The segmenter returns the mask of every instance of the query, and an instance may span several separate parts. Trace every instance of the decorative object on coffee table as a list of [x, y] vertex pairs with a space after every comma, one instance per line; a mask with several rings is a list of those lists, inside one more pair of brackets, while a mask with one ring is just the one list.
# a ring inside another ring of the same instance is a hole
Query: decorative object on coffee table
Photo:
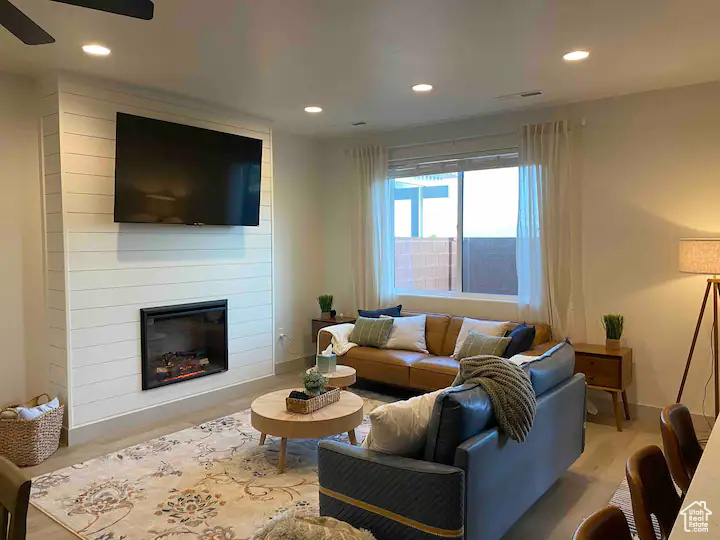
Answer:
[[720, 272], [720, 238], [698, 238], [694, 239], [681, 239], [679, 246], [679, 271], [685, 273], [711, 275], [708, 279], [698, 318], [676, 402], [680, 403], [700, 329], [705, 312], [708, 298], [712, 289], [713, 305], [712, 347], [713, 357], [713, 368], [715, 403], [715, 416], [720, 415], [720, 390], [718, 370], [719, 366], [718, 298], [720, 294], [720, 281], [717, 277]]
[[602, 322], [606, 335], [606, 348], [610, 350], [617, 350], [621, 348], [621, 344], [620, 341], [622, 336], [624, 325], [624, 316], [617, 314], [608, 314], [603, 315]]
[[[323, 373], [329, 380], [329, 384], [334, 387], [338, 387], [342, 389], [346, 389], [356, 383], [356, 370], [349, 366], [341, 365], [337, 365], [335, 371], [327, 373]], [[306, 371], [311, 371], [317, 369], [313, 366]]]
[[622, 432], [623, 411], [626, 419], [630, 419], [626, 390], [632, 381], [632, 349], [625, 347], [617, 349], [610, 349], [604, 346], [579, 343], [573, 345], [575, 349], [575, 373], [585, 373], [588, 387], [609, 392], [612, 397], [617, 430]]
[[351, 444], [356, 445], [355, 428], [361, 424], [363, 419], [363, 402], [362, 398], [350, 392], [340, 390], [340, 396], [338, 401], [309, 414], [302, 414], [290, 412], [286, 408], [286, 398], [293, 389], [286, 389], [273, 392], [257, 398], [251, 405], [251, 423], [254, 428], [261, 432], [260, 445], [264, 444], [266, 435], [282, 437], [278, 465], [278, 472], [284, 473], [287, 439], [309, 439], [325, 437], [347, 432]]
[[332, 314], [333, 295], [324, 294], [317, 297], [318, 303], [320, 307], [321, 313], [321, 318], [326, 320], [334, 318]]
[[[316, 365], [315, 367], [317, 372], [325, 374], [335, 371], [337, 364], [337, 355], [333, 353], [333, 346], [331, 342], [326, 349], [316, 354]], [[317, 348], [319, 349], [319, 344]]]

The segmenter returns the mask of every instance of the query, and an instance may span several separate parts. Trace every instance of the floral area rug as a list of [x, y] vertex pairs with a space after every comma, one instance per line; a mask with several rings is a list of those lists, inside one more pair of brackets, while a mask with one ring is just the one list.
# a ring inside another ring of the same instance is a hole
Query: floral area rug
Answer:
[[[246, 540], [269, 519], [289, 509], [317, 513], [318, 502], [317, 463], [317, 440], [288, 440], [285, 473], [279, 475], [276, 468], [281, 439], [268, 436], [264, 446], [259, 446], [260, 433], [251, 426], [249, 409], [235, 414], [215, 420], [38, 477], [33, 480], [31, 499], [32, 504], [81, 538], [92, 540], [153, 540], [168, 539], [211, 540]], [[365, 414], [383, 403], [394, 399], [359, 391], [365, 401]], [[355, 431], [360, 442], [370, 429], [368, 416]], [[331, 439], [347, 442], [347, 434], [341, 434]]]

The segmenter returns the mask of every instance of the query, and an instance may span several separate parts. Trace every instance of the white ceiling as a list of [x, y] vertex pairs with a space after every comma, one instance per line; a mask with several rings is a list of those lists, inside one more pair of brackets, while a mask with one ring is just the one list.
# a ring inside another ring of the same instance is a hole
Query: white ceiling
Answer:
[[[23, 45], [0, 26], [0, 70], [34, 74], [63, 69], [161, 89], [228, 106], [275, 121], [277, 127], [301, 133], [326, 135], [358, 130], [376, 130], [470, 116], [514, 108], [580, 100], [720, 79], [720, 3], [716, 0], [162, 0], [156, 0], [155, 20], [146, 22], [42, 0], [12, 0], [58, 40], [56, 44], [32, 47]], [[109, 58], [89, 58], [80, 51], [80, 44], [99, 41], [114, 50]], [[561, 61], [562, 53], [575, 48], [591, 49], [591, 58], [572, 65]], [[495, 96], [537, 89], [545, 91], [543, 97], [520, 100], [495, 100]], [[414, 95], [409, 86], [418, 82], [431, 82], [437, 89], [428, 95]], [[315, 116], [303, 112], [304, 105], [321, 104], [325, 112]], [[349, 126], [356, 121], [368, 122], [362, 129]]]

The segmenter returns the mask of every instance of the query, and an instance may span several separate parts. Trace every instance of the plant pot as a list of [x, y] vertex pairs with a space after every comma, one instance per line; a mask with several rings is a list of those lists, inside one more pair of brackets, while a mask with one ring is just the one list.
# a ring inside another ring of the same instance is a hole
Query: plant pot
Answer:
[[326, 320], [330, 320], [333, 318], [331, 312], [321, 312], [321, 319]]
[[606, 338], [606, 349], [611, 350], [617, 350], [621, 348], [621, 340], [619, 339], [612, 339]]

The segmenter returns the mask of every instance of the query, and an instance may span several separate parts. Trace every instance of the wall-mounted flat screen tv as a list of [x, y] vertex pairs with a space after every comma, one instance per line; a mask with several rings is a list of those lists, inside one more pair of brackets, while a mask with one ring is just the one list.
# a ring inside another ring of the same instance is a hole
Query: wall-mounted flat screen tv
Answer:
[[120, 223], [164, 223], [169, 224], [258, 226], [260, 217], [262, 140], [126, 114], [118, 112], [116, 136], [114, 221]]

